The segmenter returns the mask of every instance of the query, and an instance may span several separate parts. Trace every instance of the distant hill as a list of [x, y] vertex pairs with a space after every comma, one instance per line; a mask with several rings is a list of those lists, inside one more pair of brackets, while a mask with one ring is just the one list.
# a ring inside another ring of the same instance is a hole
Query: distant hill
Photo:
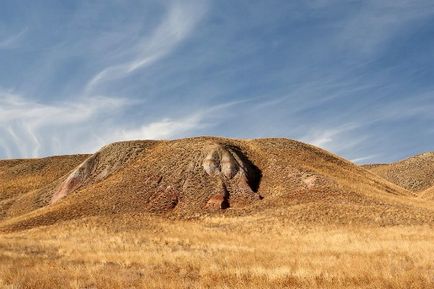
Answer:
[[201, 218], [208, 215], [221, 214], [241, 216], [252, 215], [264, 218], [278, 218], [294, 223], [341, 224], [357, 223], [364, 224], [419, 224], [434, 221], [433, 206], [419, 200], [410, 192], [342, 158], [314, 146], [287, 139], [264, 139], [244, 140], [209, 137], [199, 137], [168, 141], [139, 141], [119, 142], [106, 146], [91, 156], [56, 157], [37, 160], [5, 161], [0, 164], [0, 177], [3, 220], [0, 224], [0, 228], [11, 230], [51, 224], [65, 220], [78, 219], [82, 217], [146, 212], [177, 219]]
[[363, 167], [391, 182], [406, 189], [416, 192], [420, 192], [434, 186], [434, 152], [429, 152], [414, 156], [404, 160], [389, 164], [382, 164], [364, 165]]

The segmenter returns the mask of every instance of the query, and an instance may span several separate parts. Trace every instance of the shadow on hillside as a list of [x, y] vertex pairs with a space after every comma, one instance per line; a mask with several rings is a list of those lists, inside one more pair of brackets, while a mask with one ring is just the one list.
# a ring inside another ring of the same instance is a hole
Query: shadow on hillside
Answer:
[[251, 188], [254, 192], [258, 192], [262, 176], [262, 172], [254, 163], [250, 161], [246, 155], [244, 154], [240, 148], [236, 146], [230, 145], [231, 146], [226, 146], [229, 148], [238, 155], [242, 162], [249, 168], [248, 173], [248, 181]]

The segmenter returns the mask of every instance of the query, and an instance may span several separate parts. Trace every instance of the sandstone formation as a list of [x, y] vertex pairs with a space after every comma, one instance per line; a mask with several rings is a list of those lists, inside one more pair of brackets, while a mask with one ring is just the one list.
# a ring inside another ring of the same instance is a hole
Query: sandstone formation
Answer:
[[233, 203], [238, 203], [239, 204], [247, 200], [257, 200], [261, 198], [258, 194], [254, 193], [254, 189], [251, 184], [258, 182], [261, 176], [259, 170], [254, 168], [252, 163], [247, 163], [247, 159], [235, 151], [235, 148], [226, 147], [220, 144], [216, 144], [211, 146], [207, 149], [207, 153], [202, 165], [207, 174], [211, 176], [219, 179], [219, 192], [211, 196], [211, 197], [207, 204], [207, 208], [220, 209], [224, 209], [229, 207]]

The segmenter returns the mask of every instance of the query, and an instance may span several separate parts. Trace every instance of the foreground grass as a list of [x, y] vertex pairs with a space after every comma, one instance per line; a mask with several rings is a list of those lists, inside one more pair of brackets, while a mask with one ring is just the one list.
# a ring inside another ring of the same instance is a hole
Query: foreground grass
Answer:
[[337, 227], [306, 227], [280, 224], [276, 222], [264, 222], [259, 218], [211, 218], [199, 221], [170, 221], [144, 216], [125, 216], [114, 219], [92, 219], [80, 220], [32, 230], [12, 233], [0, 233], [0, 288], [188, 288], [403, 288], [434, 288], [434, 231], [430, 226], [384, 228], [347, 226]]

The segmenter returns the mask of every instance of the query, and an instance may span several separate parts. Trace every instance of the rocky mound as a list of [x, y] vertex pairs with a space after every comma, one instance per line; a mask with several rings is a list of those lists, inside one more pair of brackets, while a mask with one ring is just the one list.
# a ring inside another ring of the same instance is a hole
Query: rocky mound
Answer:
[[226, 209], [231, 205], [233, 206], [251, 200], [257, 200], [261, 198], [256, 192], [260, 181], [261, 175], [260, 171], [240, 152], [238, 148], [232, 147], [226, 147], [220, 144], [216, 144], [207, 148], [208, 152], [202, 163], [203, 168], [209, 176], [217, 179], [218, 186], [216, 194], [211, 196], [206, 205], [207, 208], [222, 209]]
[[390, 164], [364, 165], [365, 168], [395, 184], [409, 190], [416, 192], [420, 192], [434, 186], [434, 152], [427, 152], [407, 159]]
[[172, 218], [194, 218], [214, 214], [272, 216], [286, 219], [299, 223], [313, 222], [336, 223], [347, 223], [351, 222], [393, 224], [434, 222], [432, 208], [413, 202], [411, 193], [341, 158], [313, 146], [285, 139], [240, 140], [206, 137], [168, 141], [146, 141], [126, 142], [109, 145], [87, 159], [68, 175], [60, 179], [57, 185], [50, 190], [51, 201], [47, 201], [45, 208], [22, 215], [18, 214], [6, 224], [19, 228], [53, 223], [62, 220], [74, 219], [86, 216], [113, 215], [127, 213], [150, 213], [163, 215]]

